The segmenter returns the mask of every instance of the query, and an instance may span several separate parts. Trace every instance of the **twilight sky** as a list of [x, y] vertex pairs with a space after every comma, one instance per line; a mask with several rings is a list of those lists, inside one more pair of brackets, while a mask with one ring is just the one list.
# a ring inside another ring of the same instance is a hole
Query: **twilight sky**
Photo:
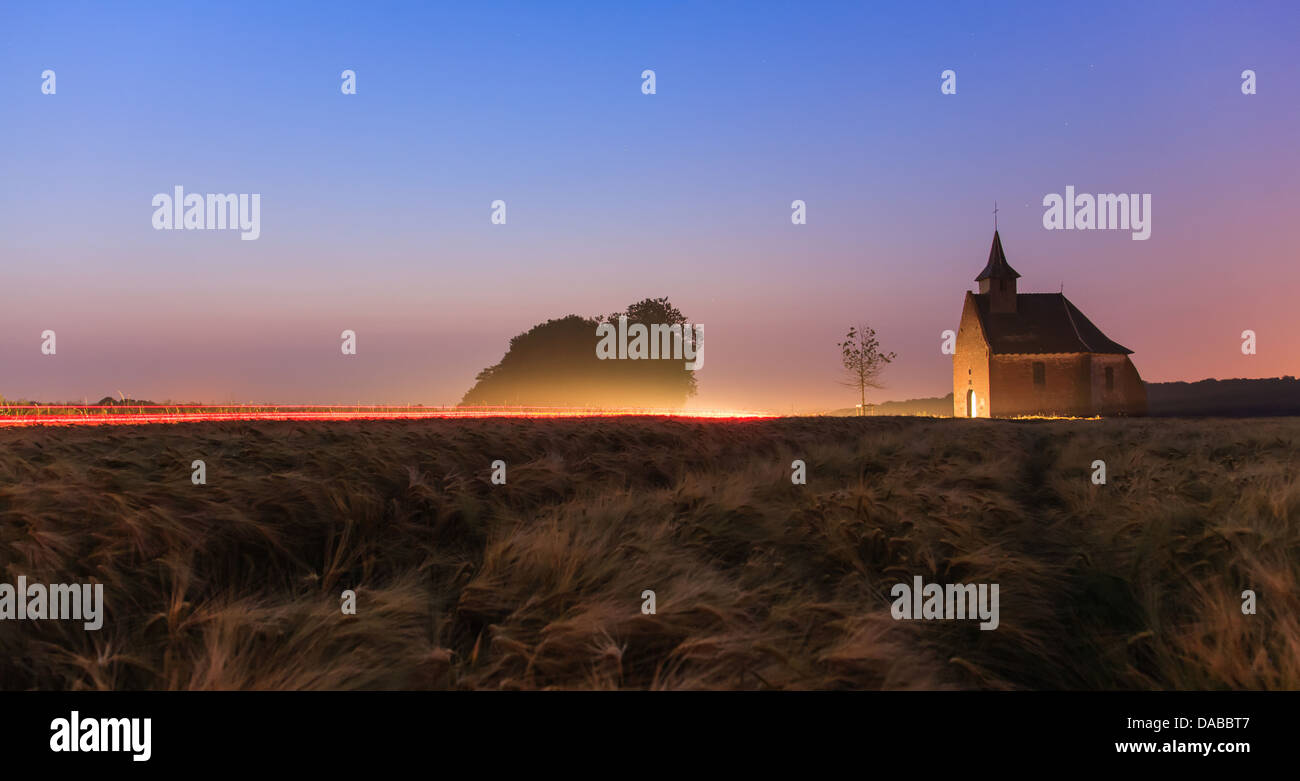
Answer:
[[[0, 395], [53, 401], [125, 393], [139, 399], [300, 403], [455, 403], [515, 335], [552, 316], [607, 313], [641, 298], [666, 295], [708, 334], [696, 406], [788, 410], [852, 406], [855, 392], [840, 386], [837, 341], [853, 322], [868, 322], [898, 357], [877, 400], [950, 393], [952, 361], [939, 350], [989, 252], [995, 199], [1005, 248], [1025, 293], [1060, 290], [1132, 356], [1146, 381], [1300, 374], [1300, 361], [1300, 151], [1300, 10], [1292, 3], [941, 4], [811, 3], [225, 3], [5, 4], [0, 17]], [[261, 238], [242, 242], [237, 231], [154, 231], [152, 197], [179, 184], [188, 192], [261, 193]], [[1042, 198], [1070, 186], [1082, 193], [1151, 193], [1152, 237], [1135, 242], [1128, 231], [1046, 231]], [[341, 330], [357, 331], [358, 356], [340, 355]], [[1242, 330], [1258, 333], [1258, 355], [1241, 355]], [[357, 71], [357, 95], [340, 94], [342, 70]], [[957, 95], [940, 94], [942, 70], [957, 71]], [[491, 201], [506, 200], [508, 224], [491, 225]], [[791, 224], [791, 200], [807, 201], [807, 225]], [[57, 356], [40, 354], [43, 330], [57, 331]], [[1242, 95], [1242, 70], [1256, 70], [1259, 94]], [[641, 94], [642, 70], [656, 70], [657, 95]], [[56, 71], [57, 94], [41, 94], [43, 70]]]

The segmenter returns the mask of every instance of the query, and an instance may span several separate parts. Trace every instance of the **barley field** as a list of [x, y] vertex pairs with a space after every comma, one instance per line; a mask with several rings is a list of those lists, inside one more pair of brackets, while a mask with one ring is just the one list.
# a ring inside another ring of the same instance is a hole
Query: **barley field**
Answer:
[[[0, 582], [104, 583], [103, 629], [87, 632], [78, 621], [0, 620], [0, 689], [1299, 689], [1300, 677], [1300, 419], [1150, 419], [1070, 421], [977, 421], [907, 418], [793, 418], [747, 421], [608, 419], [211, 423], [0, 429]], [[919, 575], [927, 582], [1000, 584], [1000, 625], [986, 632], [973, 621], [897, 621], [891, 615], [891, 587]], [[807, 485], [790, 482], [794, 459], [807, 462]], [[491, 484], [492, 461], [507, 463], [507, 484]], [[356, 615], [339, 610], [344, 589], [356, 591]], [[206, 462], [206, 485], [191, 483], [191, 462]], [[1093, 484], [1093, 461], [1106, 461], [1106, 485]], [[1257, 613], [1241, 612], [1246, 589], [1257, 593]], [[641, 612], [645, 589], [656, 592], [656, 613]]]

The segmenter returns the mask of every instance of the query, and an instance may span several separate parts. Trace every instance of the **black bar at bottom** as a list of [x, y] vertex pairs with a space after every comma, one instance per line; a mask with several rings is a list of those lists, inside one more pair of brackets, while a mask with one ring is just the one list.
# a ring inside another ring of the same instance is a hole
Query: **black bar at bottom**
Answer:
[[[890, 757], [930, 769], [977, 763], [988, 769], [1051, 761], [1053, 769], [1089, 764], [1214, 763], [1221, 767], [1292, 760], [1297, 739], [1294, 694], [1249, 692], [1087, 693], [1045, 692], [698, 693], [322, 692], [21, 692], [0, 697], [0, 742], [6, 764], [18, 761], [36, 768], [217, 769], [249, 770], [270, 763], [282, 768], [399, 767], [405, 761], [433, 772], [451, 772], [453, 762], [475, 758], [489, 763], [570, 766], [566, 775], [593, 775], [597, 758], [643, 766], [665, 762], [685, 771], [698, 758], [707, 765], [774, 767], [775, 762], [828, 770], [827, 760], [847, 761], [869, 773], [876, 759]], [[80, 750], [110, 743], [118, 736], [119, 751]], [[79, 745], [72, 750], [74, 711]]]

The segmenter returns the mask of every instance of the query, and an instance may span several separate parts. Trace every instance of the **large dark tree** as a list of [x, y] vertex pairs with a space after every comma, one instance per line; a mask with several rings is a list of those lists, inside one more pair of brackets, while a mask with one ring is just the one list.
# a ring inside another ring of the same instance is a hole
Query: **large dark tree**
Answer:
[[643, 300], [608, 316], [585, 317], [574, 315], [548, 321], [514, 337], [501, 361], [477, 374], [476, 383], [463, 397], [461, 405], [498, 405], [666, 408], [678, 408], [696, 392], [695, 372], [687, 370], [682, 359], [603, 360], [597, 357], [597, 327], [606, 321], [617, 328], [620, 316], [627, 316], [628, 323], [686, 325], [686, 317], [665, 298]]

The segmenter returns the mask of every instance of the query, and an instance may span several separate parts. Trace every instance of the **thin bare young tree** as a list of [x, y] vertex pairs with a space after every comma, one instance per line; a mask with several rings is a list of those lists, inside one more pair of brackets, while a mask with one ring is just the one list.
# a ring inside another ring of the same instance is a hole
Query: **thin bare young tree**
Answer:
[[859, 390], [861, 400], [860, 415], [866, 415], [866, 392], [868, 388], [877, 389], [883, 387], [879, 382], [879, 377], [888, 364], [896, 357], [896, 353], [881, 351], [878, 339], [874, 329], [864, 325], [851, 326], [844, 341], [838, 344], [842, 352], [842, 362], [847, 378], [842, 384]]

